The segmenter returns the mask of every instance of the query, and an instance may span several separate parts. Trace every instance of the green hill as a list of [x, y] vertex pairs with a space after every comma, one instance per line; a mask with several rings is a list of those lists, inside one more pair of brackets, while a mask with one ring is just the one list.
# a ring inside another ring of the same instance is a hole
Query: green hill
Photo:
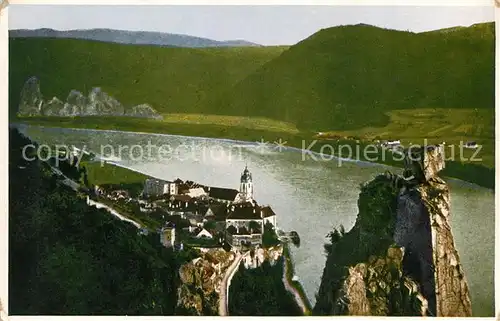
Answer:
[[[20, 120], [24, 122], [54, 126], [133, 130], [150, 132], [239, 139], [253, 141], [264, 139], [271, 142], [281, 138], [292, 146], [301, 147], [303, 140], [315, 139], [314, 132], [320, 131], [341, 139], [338, 144], [360, 142], [366, 145], [377, 139], [399, 139], [404, 145], [447, 142], [455, 161], [449, 161], [444, 174], [490, 187], [494, 185], [494, 74], [494, 23], [484, 23], [467, 27], [451, 28], [421, 33], [387, 30], [367, 25], [341, 26], [321, 30], [292, 47], [190, 48], [164, 48], [151, 46], [125, 45], [80, 40], [16, 38], [10, 40], [10, 116], [17, 111], [20, 90], [28, 77], [35, 75], [40, 79], [42, 92], [46, 99], [56, 96], [64, 100], [72, 88], [86, 93], [93, 87], [100, 87], [126, 105], [150, 104], [164, 116], [163, 120], [148, 120], [96, 117], [62, 119], [42, 117]], [[465, 160], [461, 155], [461, 144], [475, 140], [481, 148], [477, 156], [475, 150], [465, 150]], [[331, 144], [327, 139], [314, 148], [320, 150], [322, 143]], [[393, 162], [383, 160], [379, 162], [397, 165]]]
[[76, 89], [86, 94], [94, 87], [100, 87], [123, 103], [129, 105], [148, 103], [160, 112], [190, 112], [199, 111], [199, 103], [206, 98], [218, 94], [222, 90], [231, 86], [251, 73], [263, 64], [281, 54], [287, 47], [244, 47], [195, 49], [191, 48], [171, 48], [148, 46], [115, 44], [83, 40], [39, 38], [11, 38], [9, 45], [10, 64], [9, 85], [11, 115], [17, 111], [20, 92], [25, 81], [31, 76], [36, 76], [40, 79], [42, 93], [47, 100], [55, 96], [64, 101], [71, 89]]
[[217, 101], [219, 111], [231, 114], [269, 117], [297, 124], [299, 127], [317, 130], [346, 129], [359, 128], [368, 125], [385, 125], [389, 118], [383, 113], [396, 109], [419, 108], [494, 108], [494, 25], [490, 23], [459, 29], [454, 32], [444, 33], [435, 32], [418, 34], [384, 29], [365, 25], [347, 26], [324, 29], [290, 48], [280, 56], [269, 62], [235, 86], [228, 95]]
[[46, 99], [54, 95], [64, 100], [71, 88], [86, 92], [97, 85], [126, 104], [135, 105], [146, 102], [162, 113], [192, 113], [264, 117], [292, 123], [302, 128], [317, 130], [350, 129], [373, 125], [386, 125], [389, 119], [385, 112], [410, 108], [494, 108], [494, 24], [486, 23], [464, 28], [455, 28], [417, 34], [408, 32], [388, 30], [366, 25], [346, 26], [323, 29], [290, 48], [282, 47], [207, 48], [201, 49], [124, 45], [78, 40], [59, 39], [13, 38], [10, 43], [10, 85], [11, 109], [16, 110], [20, 90], [25, 80], [32, 75], [38, 76]]

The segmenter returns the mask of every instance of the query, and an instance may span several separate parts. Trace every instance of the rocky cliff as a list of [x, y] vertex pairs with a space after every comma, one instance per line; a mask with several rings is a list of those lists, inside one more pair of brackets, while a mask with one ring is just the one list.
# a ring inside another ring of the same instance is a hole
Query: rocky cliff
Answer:
[[[211, 249], [201, 253], [199, 257], [186, 264], [181, 267], [179, 272], [181, 283], [178, 289], [176, 315], [185, 315], [212, 316], [218, 315], [218, 310], [220, 297], [221, 285], [224, 276], [236, 257], [235, 252], [228, 252], [222, 249]], [[279, 259], [283, 252], [283, 248], [279, 247], [274, 249], [260, 249], [253, 251], [241, 261], [241, 266], [247, 269], [254, 269], [261, 266], [265, 262], [274, 265]]]
[[448, 185], [436, 175], [444, 168], [443, 146], [426, 146], [406, 152], [404, 175], [395, 175], [388, 172], [363, 185], [358, 202], [359, 213], [354, 227], [347, 233], [335, 231], [330, 234], [331, 243], [326, 245], [327, 260], [313, 313], [320, 315], [418, 315], [441, 316], [471, 316], [471, 305], [467, 283], [454, 242], [449, 222], [450, 210], [450, 197]]
[[161, 119], [162, 117], [149, 104], [141, 104], [136, 106], [128, 107], [123, 106], [119, 101], [99, 88], [93, 88], [87, 96], [76, 90], [71, 90], [67, 97], [65, 103], [56, 97], [44, 102], [37, 77], [31, 77], [26, 82], [21, 92], [18, 116], [54, 116], [65, 117], [88, 116], [122, 116]]
[[178, 289], [177, 302], [177, 310], [176, 314], [183, 315], [213, 316], [218, 315], [218, 304], [220, 291], [220, 287], [224, 274], [235, 258], [235, 254], [231, 252], [227, 252], [222, 249], [215, 249], [204, 253], [199, 257], [181, 267], [179, 272], [181, 283]]
[[26, 116], [33, 116], [41, 114], [41, 109], [43, 102], [43, 98], [40, 90], [40, 86], [37, 77], [30, 77], [25, 83], [21, 92], [20, 102], [19, 109], [19, 113]]

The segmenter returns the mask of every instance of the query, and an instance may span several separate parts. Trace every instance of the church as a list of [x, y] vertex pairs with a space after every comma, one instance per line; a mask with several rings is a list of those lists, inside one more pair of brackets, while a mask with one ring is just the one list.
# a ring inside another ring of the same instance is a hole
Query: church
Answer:
[[246, 166], [240, 178], [240, 187], [239, 192], [234, 202], [227, 205], [227, 215], [225, 220], [226, 230], [226, 238], [229, 244], [236, 247], [244, 245], [255, 245], [262, 244], [262, 235], [264, 232], [264, 228], [267, 223], [271, 223], [274, 228], [276, 228], [276, 215], [269, 206], [260, 206], [254, 199], [254, 188], [251, 173]]
[[246, 165], [245, 168], [242, 174], [241, 175], [240, 182], [240, 186], [238, 195], [236, 196], [235, 203], [242, 203], [249, 202], [253, 200], [253, 185], [252, 176]]

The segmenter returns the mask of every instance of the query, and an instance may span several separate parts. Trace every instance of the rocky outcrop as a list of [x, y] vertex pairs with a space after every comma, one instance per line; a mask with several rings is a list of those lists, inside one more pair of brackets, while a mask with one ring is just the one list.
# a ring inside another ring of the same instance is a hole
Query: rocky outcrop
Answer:
[[407, 276], [403, 275], [402, 268], [403, 256], [404, 254], [402, 249], [397, 247], [392, 247], [388, 249], [386, 256], [379, 257], [373, 256], [365, 263], [359, 263], [352, 267], [349, 267], [346, 279], [340, 293], [342, 294], [339, 303], [345, 305], [344, 308], [348, 315], [363, 316], [380, 316], [404, 314], [421, 315], [425, 315], [428, 305], [427, 301], [419, 291], [417, 283]]
[[436, 301], [436, 315], [441, 316], [471, 316], [472, 312], [468, 286], [464, 272], [460, 263], [459, 255], [454, 243], [453, 237], [450, 224], [450, 195], [448, 187], [445, 182], [439, 179], [435, 180], [430, 188], [424, 188], [420, 187], [416, 189], [430, 217], [430, 221], [432, 245], [432, 260], [435, 272], [428, 277], [434, 281]]
[[43, 103], [41, 113], [45, 116], [60, 116], [62, 111], [64, 107], [64, 102], [63, 102], [56, 97], [53, 97], [50, 101]]
[[261, 266], [265, 261], [269, 262], [271, 266], [274, 266], [275, 264], [283, 254], [283, 247], [279, 246], [277, 247], [273, 247], [268, 249], [260, 248], [250, 252], [250, 255], [246, 256], [242, 261], [246, 269], [251, 269], [256, 268]]
[[398, 200], [397, 218], [394, 238], [397, 244], [405, 248], [408, 254], [405, 256], [407, 273], [419, 282], [423, 293], [429, 301], [429, 310], [433, 315], [442, 316], [468, 316], [472, 314], [468, 287], [454, 242], [450, 224], [450, 193], [447, 184], [436, 174], [445, 167], [443, 146], [429, 146], [410, 153], [413, 157], [406, 164], [407, 172], [412, 171], [417, 173], [402, 187]]
[[76, 90], [71, 90], [68, 96], [64, 105], [64, 109], [61, 111], [60, 116], [68, 116], [70, 117], [82, 115], [98, 115], [97, 112], [92, 113], [88, 107], [88, 99], [80, 92]]
[[122, 116], [161, 119], [162, 117], [149, 104], [143, 104], [127, 108], [122, 105], [119, 101], [97, 87], [92, 89], [87, 97], [77, 90], [71, 90], [65, 102], [63, 102], [54, 96], [49, 102], [44, 102], [40, 87], [39, 80], [35, 77], [31, 77], [25, 84], [21, 93], [18, 116], [53, 116], [66, 117], [89, 116]]
[[220, 287], [224, 274], [235, 258], [235, 254], [221, 249], [213, 249], [205, 253], [201, 256], [186, 264], [181, 267], [179, 272], [181, 281], [181, 284], [178, 289], [177, 302], [177, 314], [182, 315], [214, 316], [218, 314], [218, 307]]
[[125, 116], [133, 117], [148, 118], [158, 119], [162, 119], [162, 116], [157, 113], [149, 104], [139, 104], [141, 105], [134, 106], [125, 112]]
[[93, 88], [89, 94], [88, 99], [88, 104], [86, 107], [85, 114], [93, 113], [97, 115], [110, 116], [120, 116], [125, 114], [124, 107], [116, 99], [104, 92], [99, 88]]
[[468, 287], [454, 243], [449, 221], [450, 211], [450, 198], [448, 185], [436, 175], [445, 167], [442, 146], [428, 146], [406, 151], [404, 176], [389, 174], [381, 175], [363, 186], [358, 203], [359, 211], [355, 226], [347, 233], [335, 232], [331, 234], [331, 244], [325, 246], [328, 256], [314, 312], [316, 314], [373, 315], [424, 315], [449, 317], [456, 316], [471, 316], [471, 305]]
[[[221, 299], [221, 291], [228, 289], [221, 289], [222, 280], [228, 269], [236, 258], [235, 252], [228, 252], [222, 249], [212, 249], [204, 252], [201, 256], [182, 266], [179, 272], [181, 283], [178, 289], [177, 302], [177, 315], [195, 315], [202, 316], [218, 315], [219, 300]], [[271, 266], [276, 265], [283, 252], [282, 246], [268, 249], [258, 249], [246, 256], [241, 263], [246, 269], [253, 269], [259, 267], [265, 262], [269, 262]]]
[[40, 85], [38, 79], [35, 77], [30, 77], [25, 83], [21, 92], [20, 97], [19, 112], [17, 113], [21, 116], [35, 116], [41, 114], [41, 109], [43, 102], [43, 98], [40, 89]]

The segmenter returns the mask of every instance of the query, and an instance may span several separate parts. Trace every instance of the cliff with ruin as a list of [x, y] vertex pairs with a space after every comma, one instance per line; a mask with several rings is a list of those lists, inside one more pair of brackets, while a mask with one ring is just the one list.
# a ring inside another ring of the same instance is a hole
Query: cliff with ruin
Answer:
[[96, 87], [91, 90], [87, 96], [76, 90], [71, 90], [64, 102], [55, 96], [49, 100], [44, 100], [40, 87], [39, 80], [35, 77], [31, 77], [26, 82], [21, 92], [18, 113], [19, 117], [40, 116], [75, 117], [80, 116], [121, 116], [160, 119], [163, 117], [158, 114], [154, 108], [147, 104], [141, 104], [136, 106], [128, 107], [123, 106], [119, 101], [107, 93]]
[[319, 315], [416, 315], [452, 317], [472, 316], [471, 305], [467, 283], [454, 242], [449, 220], [450, 216], [450, 194], [447, 184], [437, 175], [445, 166], [442, 146], [427, 146], [406, 152], [404, 174], [399, 176], [388, 172], [363, 185], [358, 202], [359, 212], [355, 225], [349, 232], [335, 231], [330, 234], [331, 242], [325, 246], [327, 253], [327, 260], [313, 313]]

